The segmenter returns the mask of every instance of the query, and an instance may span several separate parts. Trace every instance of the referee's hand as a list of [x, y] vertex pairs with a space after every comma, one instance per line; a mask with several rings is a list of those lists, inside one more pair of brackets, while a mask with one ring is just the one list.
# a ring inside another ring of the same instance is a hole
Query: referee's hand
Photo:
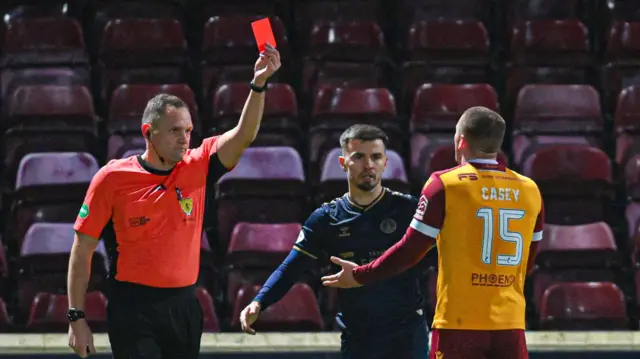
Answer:
[[80, 319], [70, 324], [69, 329], [69, 345], [73, 350], [76, 354], [82, 358], [87, 358], [91, 354], [97, 353], [96, 352], [93, 342], [93, 336], [88, 324], [85, 319]]
[[250, 326], [258, 319], [261, 310], [260, 303], [253, 301], [241, 312], [240, 317], [241, 328], [243, 332], [253, 335], [257, 332]]

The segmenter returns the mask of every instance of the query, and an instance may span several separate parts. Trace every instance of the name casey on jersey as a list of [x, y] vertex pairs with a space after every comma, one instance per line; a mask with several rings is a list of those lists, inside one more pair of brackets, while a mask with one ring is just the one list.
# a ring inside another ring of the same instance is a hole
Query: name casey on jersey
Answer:
[[496, 187], [482, 187], [481, 191], [482, 193], [482, 198], [485, 200], [510, 201], [518, 202], [520, 192], [521, 191], [517, 189]]

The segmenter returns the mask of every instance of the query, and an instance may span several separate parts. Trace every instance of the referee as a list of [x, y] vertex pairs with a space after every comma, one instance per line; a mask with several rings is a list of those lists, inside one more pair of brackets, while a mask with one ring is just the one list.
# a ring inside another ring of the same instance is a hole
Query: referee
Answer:
[[84, 358], [95, 352], [92, 333], [84, 317], [85, 295], [90, 275], [91, 259], [101, 237], [105, 241], [111, 262], [108, 281], [108, 334], [114, 359], [160, 358], [166, 359], [198, 357], [203, 326], [202, 310], [194, 294], [194, 288], [198, 275], [207, 175], [212, 182], [234, 167], [244, 151], [256, 137], [262, 117], [267, 79], [280, 68], [280, 55], [274, 47], [268, 45], [256, 61], [251, 89], [237, 126], [224, 134], [205, 139], [199, 148], [188, 149], [193, 125], [186, 103], [174, 96], [160, 94], [149, 101], [143, 115], [141, 130], [146, 140], [146, 151], [142, 155], [111, 161], [98, 172], [92, 180], [75, 224], [75, 239], [71, 253], [68, 273], [69, 321], [69, 345], [77, 355]]

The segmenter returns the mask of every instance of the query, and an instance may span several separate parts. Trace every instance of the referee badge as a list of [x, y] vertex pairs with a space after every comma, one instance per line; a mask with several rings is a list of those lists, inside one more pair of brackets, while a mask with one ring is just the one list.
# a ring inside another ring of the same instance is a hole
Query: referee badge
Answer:
[[193, 202], [192, 198], [182, 198], [184, 199], [180, 199], [179, 202], [181, 208], [184, 213], [189, 216], [192, 214], [193, 206]]
[[394, 232], [395, 232], [397, 226], [395, 221], [393, 219], [387, 218], [381, 222], [380, 227], [381, 231], [385, 233], [386, 234], [390, 234]]

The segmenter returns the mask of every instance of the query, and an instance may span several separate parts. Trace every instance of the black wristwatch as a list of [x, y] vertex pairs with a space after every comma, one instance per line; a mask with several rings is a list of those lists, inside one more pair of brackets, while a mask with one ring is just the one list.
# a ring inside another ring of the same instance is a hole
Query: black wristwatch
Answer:
[[265, 83], [262, 87], [258, 87], [254, 82], [253, 79], [250, 83], [250, 87], [252, 91], [259, 93], [265, 92], [267, 88], [267, 84], [265, 81]]
[[73, 308], [69, 308], [67, 312], [67, 317], [69, 322], [74, 322], [80, 319], [86, 318], [85, 317], [85, 313], [81, 310], [80, 310]]

